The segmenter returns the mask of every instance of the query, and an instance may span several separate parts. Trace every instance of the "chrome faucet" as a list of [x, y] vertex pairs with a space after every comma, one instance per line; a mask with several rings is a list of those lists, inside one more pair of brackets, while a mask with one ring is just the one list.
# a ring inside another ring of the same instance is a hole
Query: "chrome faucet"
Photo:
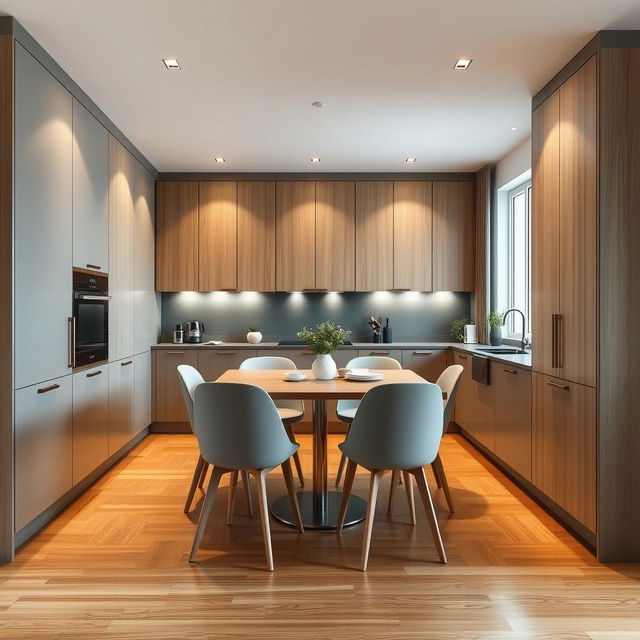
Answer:
[[519, 313], [522, 317], [522, 330], [521, 349], [524, 353], [527, 345], [526, 338], [527, 329], [526, 324], [526, 319], [524, 313], [520, 309], [516, 308], [511, 308], [506, 311], [503, 316], [503, 326], [505, 326], [507, 317], [510, 313], [515, 312]]

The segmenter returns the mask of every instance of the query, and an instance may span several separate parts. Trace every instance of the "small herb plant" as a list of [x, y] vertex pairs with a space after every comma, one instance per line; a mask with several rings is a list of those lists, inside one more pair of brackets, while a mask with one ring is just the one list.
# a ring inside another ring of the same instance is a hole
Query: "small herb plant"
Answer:
[[296, 335], [305, 342], [315, 354], [321, 355], [334, 353], [343, 344], [345, 340], [352, 332], [339, 326], [327, 321], [317, 326], [316, 330], [311, 330], [305, 327]]
[[466, 317], [454, 320], [451, 324], [450, 329], [451, 334], [457, 341], [462, 342], [464, 341], [464, 327], [468, 324], [472, 324], [471, 319]]
[[248, 331], [251, 332], [259, 332], [261, 331], [260, 327], [259, 327], [255, 325], [252, 325], [248, 327]]
[[496, 327], [501, 327], [503, 324], [503, 314], [496, 311], [491, 311], [487, 317], [488, 325], [493, 328]]

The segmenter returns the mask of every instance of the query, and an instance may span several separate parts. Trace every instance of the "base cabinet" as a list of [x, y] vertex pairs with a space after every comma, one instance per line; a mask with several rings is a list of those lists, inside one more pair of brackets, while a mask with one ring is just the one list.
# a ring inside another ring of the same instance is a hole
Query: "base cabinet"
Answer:
[[109, 365], [107, 365], [76, 373], [72, 376], [73, 380], [73, 461], [72, 468], [73, 484], [75, 485], [85, 478], [109, 457]]
[[435, 383], [440, 375], [447, 366], [447, 350], [442, 350], [419, 349], [415, 350], [407, 350], [402, 352], [402, 364], [403, 368], [411, 370], [430, 382]]
[[494, 387], [491, 378], [494, 363], [490, 361], [490, 384], [485, 384], [472, 380], [474, 399], [474, 417], [473, 426], [471, 433], [476, 439], [488, 449], [493, 452], [495, 447], [494, 416]]
[[592, 532], [596, 530], [596, 389], [537, 373], [533, 373], [533, 410], [532, 414], [533, 438], [533, 457], [532, 480], [535, 485]]
[[[259, 354], [256, 349], [225, 349], [223, 350], [202, 350], [198, 351], [198, 368], [205, 381], [210, 382], [215, 381], [226, 371], [230, 369], [239, 369], [242, 362], [247, 359], [255, 357]], [[264, 352], [263, 355], [268, 355]]]
[[112, 362], [108, 365], [109, 373], [109, 455], [113, 455], [133, 438], [135, 434], [134, 417], [135, 369], [133, 357]]
[[178, 348], [169, 350], [159, 350], [154, 352], [155, 386], [155, 422], [188, 422], [189, 420], [181, 390], [179, 386], [177, 368], [181, 363], [198, 368], [198, 351]]
[[66, 376], [17, 390], [15, 396], [15, 531], [21, 529], [72, 488], [72, 376]]
[[526, 370], [494, 362], [492, 372], [492, 381], [494, 389], [494, 452], [505, 464], [531, 482], [532, 452], [531, 412], [532, 406], [531, 372]]
[[134, 435], [136, 435], [148, 427], [153, 420], [152, 401], [152, 375], [151, 352], [148, 351], [137, 355], [133, 358], [134, 362], [134, 375], [135, 379], [134, 386]]
[[458, 388], [454, 410], [454, 421], [461, 427], [470, 433], [473, 433], [475, 416], [475, 402], [474, 383], [472, 379], [472, 368], [470, 355], [454, 351], [453, 356], [453, 360], [454, 364], [461, 365], [463, 369]]

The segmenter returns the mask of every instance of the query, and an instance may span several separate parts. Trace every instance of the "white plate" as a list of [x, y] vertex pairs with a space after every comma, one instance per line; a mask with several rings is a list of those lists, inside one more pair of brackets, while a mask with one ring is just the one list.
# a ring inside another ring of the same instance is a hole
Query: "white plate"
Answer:
[[370, 373], [364, 374], [346, 373], [345, 376], [346, 379], [354, 381], [361, 381], [365, 382], [378, 381], [384, 378], [384, 373]]
[[300, 373], [286, 375], [288, 374], [283, 375], [283, 380], [286, 381], [297, 382], [302, 381], [306, 379], [306, 374], [302, 372], [298, 372]]

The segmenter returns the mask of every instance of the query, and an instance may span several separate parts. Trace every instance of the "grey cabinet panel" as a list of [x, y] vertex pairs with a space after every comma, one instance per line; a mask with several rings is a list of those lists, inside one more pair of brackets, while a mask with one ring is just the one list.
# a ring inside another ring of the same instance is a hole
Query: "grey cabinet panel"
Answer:
[[[495, 444], [494, 435], [494, 388], [493, 383], [486, 385], [476, 381], [472, 381], [474, 389], [474, 405], [475, 417], [473, 425], [472, 435], [480, 442], [491, 451], [494, 451]], [[495, 362], [491, 362], [489, 366], [492, 371]]]
[[109, 363], [109, 455], [112, 455], [131, 440], [135, 436], [134, 417], [135, 367], [134, 359], [130, 358]]
[[475, 404], [474, 381], [472, 380], [471, 363], [471, 355], [453, 351], [453, 363], [464, 367], [460, 380], [454, 410], [454, 421], [461, 427], [470, 433], [474, 433], [475, 411]]
[[73, 485], [77, 484], [93, 471], [109, 457], [108, 437], [109, 429], [109, 369], [107, 364], [93, 369], [76, 373], [72, 376], [73, 382]]
[[21, 45], [16, 44], [15, 77], [15, 316], [15, 387], [19, 388], [71, 373], [68, 366], [68, 320], [72, 308], [72, 97]]
[[108, 272], [108, 131], [74, 98], [73, 103], [73, 266], [81, 268]]
[[15, 391], [15, 528], [17, 532], [72, 488], [72, 376], [68, 375]]
[[227, 370], [232, 369], [238, 369], [244, 360], [255, 357], [258, 355], [269, 355], [269, 352], [263, 351], [260, 352], [254, 349], [226, 349], [222, 350], [202, 350], [198, 351], [198, 368], [204, 379], [208, 382], [214, 381]]
[[446, 350], [425, 349], [414, 349], [412, 350], [404, 350], [402, 353], [402, 362], [403, 368], [413, 370], [428, 381], [435, 383], [438, 378], [447, 366], [447, 354]]
[[198, 368], [198, 352], [194, 350], [180, 349], [178, 344], [175, 349], [154, 351], [155, 417], [156, 422], [188, 422], [189, 420], [181, 390], [179, 386], [177, 368], [180, 364], [186, 364]]
[[137, 434], [149, 426], [152, 421], [152, 378], [151, 351], [134, 356], [134, 373], [135, 377], [134, 388], [134, 434]]

